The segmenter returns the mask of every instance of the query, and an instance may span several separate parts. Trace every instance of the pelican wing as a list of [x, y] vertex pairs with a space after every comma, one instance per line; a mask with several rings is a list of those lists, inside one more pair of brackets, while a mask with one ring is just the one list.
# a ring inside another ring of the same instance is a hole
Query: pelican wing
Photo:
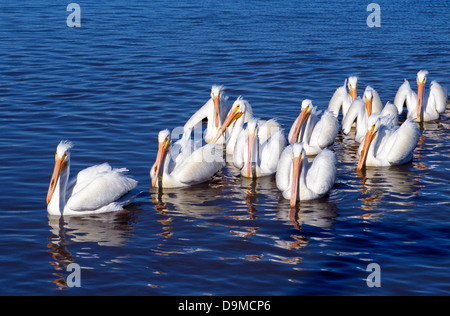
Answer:
[[337, 119], [333, 114], [333, 113], [329, 111], [325, 111], [321, 118], [315, 126], [310, 138], [310, 144], [318, 144], [321, 149], [325, 148], [333, 144], [339, 130], [339, 123]]
[[212, 144], [208, 144], [196, 150], [184, 161], [176, 166], [171, 174], [173, 176], [182, 183], [191, 185], [200, 183], [208, 180], [225, 165], [223, 155], [222, 147]]
[[388, 101], [384, 107], [380, 114], [380, 117], [392, 116], [392, 124], [394, 125], [398, 125], [398, 112], [396, 107], [395, 106], [395, 105]]
[[391, 136], [393, 140], [390, 147], [391, 148], [387, 154], [387, 160], [391, 165], [395, 165], [403, 163], [409, 161], [412, 157], [412, 153], [416, 146], [419, 140], [420, 135], [420, 131], [418, 125], [411, 120], [407, 119]]
[[312, 191], [318, 195], [319, 197], [325, 195], [333, 186], [336, 180], [337, 170], [337, 162], [335, 153], [326, 148], [318, 154], [313, 161], [311, 165], [307, 174], [306, 179], [307, 187]]
[[283, 151], [280, 156], [278, 163], [276, 175], [276, 183], [279, 190], [284, 191], [288, 189], [291, 185], [292, 171], [291, 173], [292, 165], [293, 145], [288, 145]]
[[277, 171], [277, 167], [280, 156], [286, 144], [285, 134], [283, 130], [279, 130], [276, 134], [272, 135], [270, 139], [262, 146], [261, 153], [261, 163], [260, 168], [266, 170], [273, 172]]
[[275, 134], [282, 129], [281, 125], [274, 119], [271, 119], [266, 121], [262, 120], [258, 120], [258, 136], [260, 144], [262, 144], [266, 142], [271, 136]]
[[431, 84], [429, 96], [427, 103], [427, 108], [430, 107], [434, 107], [439, 114], [442, 114], [446, 109], [447, 97], [447, 93], [446, 89], [441, 86], [440, 84], [435, 81], [432, 81]]
[[76, 183], [73, 189], [72, 194], [67, 202], [67, 206], [72, 210], [77, 211], [90, 211], [98, 209], [116, 201], [137, 186], [137, 182], [123, 174], [129, 170], [125, 169], [113, 169], [106, 163], [101, 165], [91, 167], [84, 170], [78, 174]]

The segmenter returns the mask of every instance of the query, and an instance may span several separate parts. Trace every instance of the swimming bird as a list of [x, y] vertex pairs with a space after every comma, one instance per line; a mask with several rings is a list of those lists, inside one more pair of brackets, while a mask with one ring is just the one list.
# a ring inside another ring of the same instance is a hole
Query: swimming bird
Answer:
[[191, 143], [189, 132], [184, 133], [183, 137], [176, 142], [178, 148], [172, 145], [171, 136], [169, 130], [163, 130], [159, 132], [158, 139], [159, 146], [155, 164], [151, 167], [150, 176], [152, 180], [152, 187], [171, 188], [185, 187], [205, 182], [211, 179], [224, 165], [222, 149], [214, 144], [207, 144], [198, 148]]
[[368, 121], [368, 129], [365, 136], [364, 143], [361, 144], [358, 150], [359, 160], [357, 170], [359, 171], [365, 166], [385, 166], [400, 165], [411, 161], [414, 150], [420, 138], [419, 126], [410, 119], [408, 119], [400, 126], [392, 124], [392, 116], [379, 117], [371, 116]]
[[278, 164], [276, 176], [276, 182], [278, 189], [282, 191], [283, 198], [290, 200], [291, 207], [294, 207], [298, 201], [316, 199], [325, 196], [331, 189], [336, 181], [337, 169], [337, 162], [335, 154], [327, 148], [323, 149], [310, 163], [307, 158], [302, 143], [295, 143], [286, 147], [282, 153]]
[[[344, 85], [336, 89], [331, 99], [328, 106], [328, 110], [333, 113], [335, 117], [339, 117], [339, 111], [342, 111], [342, 118], [344, 118], [351, 104], [357, 97], [357, 83], [358, 77], [354, 76], [350, 76], [348, 79], [348, 86], [347, 84], [347, 79], [345, 80]], [[347, 87], [349, 88], [347, 92]]]
[[[253, 119], [247, 123], [247, 128], [241, 132], [237, 138], [235, 149], [233, 153], [233, 165], [240, 170], [242, 176], [249, 178], [254, 178], [272, 175], [276, 173], [279, 157], [285, 146], [286, 142], [284, 132], [280, 127], [275, 131], [274, 126], [278, 124], [273, 120], [265, 121], [264, 124], [258, 124], [257, 120]], [[268, 137], [268, 129], [272, 129]]]
[[381, 101], [377, 101], [377, 107], [373, 107], [374, 92], [377, 93], [372, 88], [368, 87], [364, 94], [364, 101], [358, 97], [352, 104], [347, 113], [347, 114], [342, 123], [342, 131], [346, 136], [350, 133], [352, 126], [356, 126], [355, 140], [359, 143], [363, 141], [367, 130], [369, 117], [374, 116], [381, 116], [392, 115], [392, 122], [394, 125], [398, 125], [398, 117], [397, 108], [392, 103], [388, 102], [382, 108]]
[[289, 132], [288, 139], [290, 143], [301, 142], [303, 143], [303, 148], [307, 155], [316, 155], [325, 148], [333, 144], [339, 130], [339, 123], [337, 118], [330, 111], [326, 110], [320, 118], [321, 111], [317, 111], [316, 106], [312, 106], [312, 100], [306, 99], [302, 101], [300, 114], [294, 122]]
[[238, 136], [244, 129], [244, 124], [249, 121], [254, 119], [252, 107], [248, 101], [240, 96], [234, 101], [231, 107], [222, 125], [221, 125], [211, 143], [216, 143], [225, 133], [226, 137], [226, 153], [230, 155], [233, 154]]
[[127, 195], [137, 186], [138, 182], [124, 175], [128, 169], [114, 169], [107, 163], [90, 167], [79, 172], [76, 178], [69, 183], [70, 165], [70, 150], [73, 146], [72, 142], [65, 141], [61, 141], [57, 147], [55, 158], [55, 165], [48, 192], [47, 199], [47, 210], [50, 215], [84, 215], [123, 210], [123, 207], [131, 203], [135, 196]]
[[227, 155], [232, 155], [235, 150], [239, 136], [246, 128], [246, 124], [252, 120], [256, 120], [259, 129], [258, 136], [261, 144], [265, 142], [282, 128], [280, 124], [274, 119], [264, 120], [255, 118], [253, 115], [253, 111], [249, 102], [241, 97], [238, 97], [232, 106], [225, 120], [212, 142], [213, 143], [226, 132], [226, 151]]
[[[220, 85], [213, 85], [211, 89], [210, 98], [199, 110], [195, 112], [185, 124], [183, 129], [186, 130], [194, 129], [197, 124], [201, 124], [202, 120], [207, 119], [207, 126], [204, 139], [206, 143], [210, 143], [216, 134], [219, 128], [222, 124], [224, 118], [228, 111], [228, 107], [226, 101], [227, 99], [224, 95], [225, 87]], [[221, 144], [225, 143], [225, 138], [221, 137], [215, 143]]]
[[415, 121], [430, 121], [439, 119], [440, 115], [446, 110], [447, 96], [447, 90], [435, 81], [431, 82], [430, 90], [428, 96], [424, 94], [426, 78], [429, 73], [427, 70], [420, 70], [417, 74], [417, 83], [418, 87], [417, 94], [412, 90], [408, 80], [405, 79], [404, 83], [400, 87], [397, 92], [394, 101], [394, 103], [398, 110], [398, 113], [401, 114], [405, 103], [407, 108], [407, 117]]

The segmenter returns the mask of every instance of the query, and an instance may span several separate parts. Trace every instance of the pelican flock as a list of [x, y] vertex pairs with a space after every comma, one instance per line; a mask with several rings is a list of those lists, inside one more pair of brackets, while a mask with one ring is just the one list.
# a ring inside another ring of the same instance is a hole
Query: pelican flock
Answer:
[[[400, 165], [411, 161], [421, 133], [417, 122], [437, 120], [447, 107], [447, 90], [433, 80], [428, 93], [424, 93], [428, 71], [420, 70], [417, 74], [417, 94], [413, 91], [406, 79], [397, 92], [393, 103], [387, 101], [384, 107], [376, 90], [367, 85], [362, 98], [357, 95], [357, 77], [351, 76], [334, 93], [325, 111], [319, 111], [310, 99], [302, 100], [300, 113], [293, 123], [287, 135], [279, 122], [273, 118], [265, 120], [254, 117], [252, 105], [240, 95], [230, 107], [224, 94], [225, 88], [219, 85], [212, 85], [209, 100], [194, 113], [183, 126], [183, 136], [173, 144], [171, 132], [167, 129], [158, 132], [158, 149], [155, 162], [150, 170], [151, 188], [167, 189], [186, 187], [210, 181], [230, 160], [242, 177], [253, 178], [275, 176], [276, 185], [284, 198], [289, 200], [292, 208], [300, 201], [323, 198], [333, 189], [337, 176], [338, 162], [332, 147], [340, 130], [344, 136], [355, 130], [355, 141], [360, 144], [356, 154], [355, 170], [359, 175], [364, 168]], [[48, 213], [55, 215], [75, 215], [94, 214], [121, 210], [135, 199], [134, 190], [139, 183], [126, 175], [127, 169], [114, 169], [106, 163], [88, 168], [79, 172], [76, 178], [69, 182], [71, 142], [63, 141], [57, 147], [54, 170], [47, 195]], [[200, 141], [191, 138], [193, 130], [202, 124], [206, 120], [207, 124], [204, 136]], [[400, 125], [400, 120], [405, 104], [407, 108], [406, 119]]]

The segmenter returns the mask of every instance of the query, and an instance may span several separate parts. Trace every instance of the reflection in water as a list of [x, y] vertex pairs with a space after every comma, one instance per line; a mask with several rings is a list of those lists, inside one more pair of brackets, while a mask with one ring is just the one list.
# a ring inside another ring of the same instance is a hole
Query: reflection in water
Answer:
[[57, 272], [53, 274], [56, 278], [50, 282], [55, 283], [57, 289], [61, 290], [67, 288], [66, 279], [68, 272], [66, 271], [68, 264], [77, 262], [69, 249], [70, 244], [77, 243], [94, 242], [101, 246], [112, 246], [119, 247], [124, 245], [134, 228], [134, 216], [135, 212], [130, 209], [134, 206], [130, 205], [127, 211], [101, 214], [83, 217], [69, 217], [48, 215], [50, 231], [53, 235], [49, 237], [51, 241], [46, 245], [52, 257], [50, 263]]
[[188, 187], [168, 189], [164, 188], [150, 188], [150, 195], [154, 210], [163, 218], [157, 221], [161, 224], [162, 233], [156, 234], [164, 238], [152, 251], [156, 254], [165, 256], [174, 253], [189, 252], [193, 251], [192, 248], [176, 249], [171, 246], [166, 245], [165, 241], [171, 239], [175, 231], [174, 220], [176, 216], [200, 219], [204, 219], [221, 213], [223, 209], [221, 198], [223, 191], [223, 183], [222, 175], [217, 175], [212, 181], [205, 183]]
[[[412, 198], [418, 194], [422, 186], [420, 182], [420, 176], [415, 168], [410, 168], [415, 165], [409, 163], [401, 166], [381, 167], [373, 167], [364, 169], [358, 173], [362, 186], [362, 200], [363, 204], [361, 208], [366, 211], [372, 211], [376, 210], [382, 199], [387, 198], [391, 200], [387, 201], [393, 205], [393, 210], [398, 209], [404, 209], [412, 203]], [[371, 218], [374, 214], [366, 214], [361, 217], [367, 218]]]
[[155, 205], [154, 209], [160, 212], [163, 210], [169, 210], [177, 215], [186, 216], [197, 218], [203, 218], [208, 215], [219, 214], [223, 209], [221, 201], [223, 189], [221, 185], [215, 185], [212, 183], [206, 183], [184, 188], [167, 189], [155, 188], [150, 189], [151, 200]]
[[300, 229], [304, 225], [308, 225], [321, 228], [331, 228], [337, 217], [337, 208], [335, 204], [331, 202], [326, 198], [307, 201], [301, 201], [295, 208], [291, 208], [288, 201], [280, 197], [278, 205], [277, 219], [289, 220], [296, 229]]

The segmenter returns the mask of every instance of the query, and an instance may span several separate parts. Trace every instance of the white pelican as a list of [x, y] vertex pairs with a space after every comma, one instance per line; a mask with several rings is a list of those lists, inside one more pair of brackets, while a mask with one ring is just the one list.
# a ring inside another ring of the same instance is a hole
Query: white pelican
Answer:
[[[201, 124], [202, 120], [206, 118], [207, 120], [207, 127], [205, 133], [205, 143], [210, 143], [213, 138], [216, 134], [223, 121], [224, 117], [227, 113], [228, 110], [226, 102], [227, 99], [224, 95], [224, 87], [217, 85], [213, 85], [211, 89], [211, 98], [196, 112], [192, 115], [190, 119], [186, 122], [184, 126], [184, 130], [194, 129], [197, 124]], [[221, 144], [225, 143], [225, 139], [226, 138], [222, 137], [215, 142]]]
[[74, 146], [69, 141], [61, 141], [57, 147], [55, 159], [55, 165], [48, 192], [47, 199], [47, 210], [50, 215], [84, 215], [123, 210], [124, 206], [130, 204], [134, 196], [131, 199], [127, 194], [137, 186], [138, 182], [126, 176], [123, 174], [129, 170], [126, 169], [112, 169], [109, 164], [105, 163], [100, 165], [90, 167], [79, 172], [76, 178], [68, 184], [70, 169], [70, 149]]
[[418, 125], [408, 118], [401, 126], [392, 124], [392, 116], [379, 117], [371, 116], [368, 122], [368, 128], [364, 142], [360, 146], [358, 150], [359, 158], [357, 169], [359, 171], [365, 166], [387, 166], [404, 164], [411, 161], [414, 150], [419, 140], [420, 134]]
[[281, 155], [278, 166], [276, 176], [276, 182], [277, 186], [282, 192], [284, 198], [289, 199], [291, 207], [295, 206], [297, 201], [317, 199], [326, 195], [333, 186], [336, 180], [337, 168], [337, 162], [335, 154], [330, 150], [325, 148], [313, 159], [312, 164], [308, 162], [302, 143], [295, 143], [286, 147]]
[[445, 112], [447, 100], [447, 90], [440, 85], [435, 81], [432, 80], [428, 97], [424, 97], [424, 90], [426, 79], [428, 72], [427, 70], [420, 70], [417, 74], [417, 82], [418, 88], [417, 95], [411, 88], [409, 82], [405, 79], [404, 83], [399, 88], [394, 99], [394, 103], [401, 115], [405, 102], [407, 107], [407, 117], [415, 121], [430, 121], [439, 119], [440, 115]]
[[348, 77], [348, 92], [347, 89], [347, 78], [345, 81], [344, 85], [336, 89], [330, 101], [328, 106], [328, 110], [332, 112], [336, 118], [339, 116], [339, 111], [342, 110], [342, 118], [344, 118], [351, 104], [357, 97], [357, 83], [358, 77], [354, 76]]
[[388, 101], [383, 109], [379, 97], [375, 97], [376, 102], [373, 103], [375, 90], [367, 86], [364, 96], [364, 102], [358, 97], [352, 104], [347, 113], [347, 114], [342, 123], [342, 130], [345, 135], [348, 135], [356, 119], [356, 129], [355, 140], [359, 143], [363, 141], [367, 130], [369, 117], [374, 116], [382, 116], [391, 115], [393, 118], [392, 124], [398, 125], [398, 117], [397, 108], [391, 103]]
[[185, 133], [181, 139], [175, 143], [181, 146], [176, 151], [173, 147], [169, 130], [164, 130], [159, 132], [158, 138], [159, 146], [156, 161], [150, 171], [150, 176], [152, 180], [152, 187], [173, 188], [184, 187], [201, 183], [209, 180], [217, 172], [226, 165], [223, 159], [222, 149], [214, 144], [208, 144], [202, 147], [193, 150], [189, 133]]
[[303, 148], [307, 155], [316, 155], [325, 148], [333, 144], [339, 130], [339, 123], [337, 118], [330, 111], [326, 110], [323, 115], [319, 118], [321, 111], [317, 111], [316, 107], [312, 105], [312, 100], [306, 99], [302, 101], [300, 114], [294, 122], [289, 132], [288, 139], [290, 143], [299, 142], [303, 142]]
[[244, 124], [253, 119], [254, 119], [253, 112], [252, 108], [249, 102], [240, 96], [235, 100], [224, 121], [217, 133], [211, 142], [216, 143], [222, 136], [226, 131], [226, 153], [230, 155], [233, 154], [237, 139], [239, 135], [244, 129]]
[[[264, 124], [258, 124], [257, 120], [254, 119], [247, 123], [247, 128], [240, 133], [237, 139], [235, 149], [233, 153], [233, 163], [235, 167], [241, 170], [241, 175], [248, 178], [255, 177], [259, 177], [272, 175], [276, 173], [279, 157], [286, 144], [284, 132], [275, 120], [264, 121]], [[273, 129], [269, 133], [268, 129]], [[278, 125], [278, 128], [273, 127]]]

